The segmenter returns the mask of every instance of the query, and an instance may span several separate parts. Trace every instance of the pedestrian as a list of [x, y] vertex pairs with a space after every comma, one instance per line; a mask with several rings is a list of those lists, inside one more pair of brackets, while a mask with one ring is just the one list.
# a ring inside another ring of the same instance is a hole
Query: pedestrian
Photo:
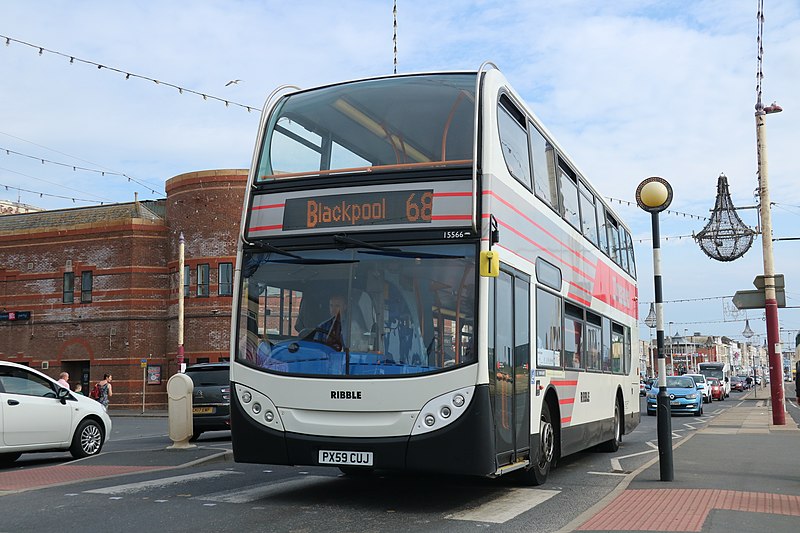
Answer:
[[78, 383], [74, 386], [73, 391], [76, 394], [83, 395], [82, 390], [82, 384], [80, 383]]
[[97, 399], [103, 406], [107, 410], [110, 398], [112, 397], [113, 393], [111, 382], [112, 382], [113, 378], [111, 374], [105, 373], [103, 379], [97, 385], [99, 389], [99, 396]]
[[61, 372], [59, 376], [59, 380], [56, 382], [60, 385], [65, 388], [70, 389], [70, 386], [68, 382], [69, 378], [69, 374], [66, 372]]

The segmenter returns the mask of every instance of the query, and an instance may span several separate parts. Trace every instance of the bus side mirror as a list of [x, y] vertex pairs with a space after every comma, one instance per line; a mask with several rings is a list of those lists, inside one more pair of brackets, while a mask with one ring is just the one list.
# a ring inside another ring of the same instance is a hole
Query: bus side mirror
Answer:
[[495, 251], [480, 251], [480, 275], [483, 277], [497, 277], [499, 273], [499, 254]]

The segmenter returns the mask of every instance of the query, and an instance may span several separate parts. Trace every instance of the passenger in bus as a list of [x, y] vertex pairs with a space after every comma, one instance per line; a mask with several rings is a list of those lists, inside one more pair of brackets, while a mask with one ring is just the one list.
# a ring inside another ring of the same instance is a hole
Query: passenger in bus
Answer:
[[366, 330], [359, 312], [350, 313], [347, 300], [342, 294], [335, 293], [331, 296], [329, 302], [329, 309], [331, 316], [317, 327], [313, 339], [328, 345], [340, 352], [347, 346], [351, 351], [369, 351], [369, 343], [365, 334]]

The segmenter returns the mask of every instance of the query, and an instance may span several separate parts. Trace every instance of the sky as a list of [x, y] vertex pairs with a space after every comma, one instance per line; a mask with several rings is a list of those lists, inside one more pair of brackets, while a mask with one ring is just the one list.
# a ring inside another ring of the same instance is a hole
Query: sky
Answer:
[[[668, 211], [660, 215], [665, 334], [724, 335], [741, 342], [746, 318], [756, 335], [750, 342], [765, 343], [766, 329], [763, 310], [737, 311], [730, 298], [738, 290], [753, 289], [752, 280], [765, 270], [760, 235], [742, 259], [721, 263], [708, 258], [690, 236], [702, 229], [715, 203], [717, 177], [726, 174], [735, 207], [756, 206], [757, 168], [755, 119], [757, 56], [758, 0], [497, 0], [397, 0], [397, 73], [476, 69], [486, 59], [495, 63], [597, 189], [632, 229], [638, 265], [640, 336], [647, 340], [652, 332], [642, 323], [654, 298], [650, 215], [635, 206], [636, 185], [649, 176], [661, 176], [671, 184], [674, 196]], [[164, 197], [164, 182], [175, 175], [199, 170], [250, 167], [263, 102], [272, 90], [285, 83], [305, 87], [391, 73], [394, 67], [392, 0], [287, 1], [259, 0], [178, 1], [0, 0], [0, 199], [52, 209], [129, 201]], [[776, 100], [785, 111], [767, 116], [767, 156], [774, 239], [800, 237], [800, 127], [800, 1], [764, 0], [762, 100], [766, 106]], [[775, 272], [785, 274], [787, 308], [779, 310], [782, 343], [793, 346], [800, 324], [800, 240], [773, 241]], [[751, 227], [759, 226], [756, 209], [742, 209], [738, 215]]]

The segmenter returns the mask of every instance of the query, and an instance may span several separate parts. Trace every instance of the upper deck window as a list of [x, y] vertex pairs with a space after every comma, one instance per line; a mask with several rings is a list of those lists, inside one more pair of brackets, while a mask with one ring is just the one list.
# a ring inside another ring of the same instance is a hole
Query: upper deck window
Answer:
[[473, 151], [475, 74], [441, 74], [397, 77], [347, 83], [292, 94], [284, 97], [270, 117], [260, 151], [256, 180], [263, 181], [301, 176], [418, 168], [440, 167], [444, 165], [471, 165]]

